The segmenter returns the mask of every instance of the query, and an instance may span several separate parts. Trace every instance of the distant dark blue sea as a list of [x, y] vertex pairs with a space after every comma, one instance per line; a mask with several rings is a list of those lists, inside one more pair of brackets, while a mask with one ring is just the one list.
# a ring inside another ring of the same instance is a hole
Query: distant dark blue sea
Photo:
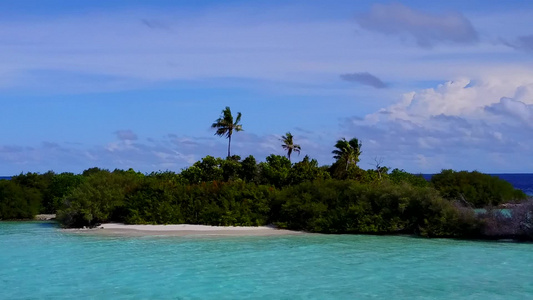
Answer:
[[0, 180], [9, 180], [12, 178], [9, 176], [0, 176]]
[[[490, 174], [507, 181], [513, 185], [517, 189], [524, 191], [528, 196], [533, 196], [533, 174], [525, 173], [513, 173], [509, 174]], [[430, 180], [433, 174], [421, 174], [426, 180]]]

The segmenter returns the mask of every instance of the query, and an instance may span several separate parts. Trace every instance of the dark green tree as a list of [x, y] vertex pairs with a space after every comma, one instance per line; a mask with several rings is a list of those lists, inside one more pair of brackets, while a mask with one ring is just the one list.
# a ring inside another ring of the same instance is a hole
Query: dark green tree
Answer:
[[48, 192], [45, 196], [43, 200], [43, 213], [55, 213], [61, 208], [62, 202], [62, 198], [66, 195], [73, 189], [80, 185], [84, 181], [86, 177], [67, 172], [65, 173], [58, 174], [53, 177], [48, 189]]
[[32, 219], [37, 214], [38, 214], [41, 207], [42, 193], [36, 188], [22, 185], [12, 180], [0, 180], [0, 220], [21, 219]]
[[301, 162], [293, 164], [289, 172], [289, 180], [291, 185], [298, 184], [302, 183], [302, 182], [318, 180], [329, 179], [330, 175], [327, 171], [327, 167], [319, 167], [317, 160], [311, 159], [306, 155]]
[[228, 140], [228, 153], [227, 157], [231, 157], [230, 151], [231, 145], [231, 140], [233, 132], [238, 132], [243, 130], [241, 124], [239, 124], [241, 117], [241, 113], [238, 111], [237, 116], [234, 121], [234, 119], [230, 109], [230, 107], [226, 107], [222, 112], [220, 117], [210, 126], [216, 129], [215, 135], [221, 136], [225, 136]]
[[239, 177], [240, 175], [240, 178], [247, 182], [255, 182], [258, 180], [259, 174], [259, 170], [256, 159], [251, 155], [247, 157], [241, 162], [241, 167]]
[[225, 181], [229, 181], [240, 180], [239, 175], [241, 172], [241, 168], [242, 168], [240, 160], [240, 156], [236, 155], [233, 155], [233, 156], [221, 161], [220, 163], [220, 167], [222, 171], [223, 180]]
[[290, 162], [291, 158], [291, 155], [293, 151], [299, 154], [301, 150], [301, 146], [297, 144], [294, 144], [293, 137], [293, 135], [289, 132], [288, 132], [280, 139], [283, 143], [281, 147], [287, 151], [287, 156]]
[[276, 155], [272, 154], [266, 158], [266, 162], [262, 162], [259, 164], [260, 174], [260, 180], [262, 184], [271, 185], [280, 188], [288, 184], [289, 178], [289, 173], [291, 169], [291, 164], [289, 160], [284, 156]]
[[444, 198], [451, 200], [458, 200], [462, 202], [475, 207], [494, 206], [508, 202], [519, 202], [524, 200], [528, 197], [520, 190], [515, 189], [510, 183], [497, 177], [475, 171], [471, 172], [463, 171], [458, 172], [453, 170], [443, 170], [438, 174], [431, 176], [431, 183], [435, 189], [439, 191]]
[[404, 182], [410, 184], [414, 186], [425, 187], [429, 186], [429, 182], [423, 178], [422, 174], [417, 175], [406, 172], [406, 171], [395, 168], [391, 172], [388, 177], [390, 181], [396, 184], [400, 184]]
[[221, 167], [223, 160], [219, 158], [217, 158], [210, 156], [206, 156], [200, 161], [196, 162], [191, 166], [181, 171], [181, 175], [189, 184], [193, 184], [202, 182], [217, 181], [223, 181], [223, 171]]
[[353, 165], [355, 166], [359, 160], [359, 156], [362, 154], [361, 149], [362, 145], [360, 141], [356, 138], [352, 138], [348, 142], [344, 137], [336, 142], [335, 147], [336, 149], [331, 152], [335, 155], [333, 157], [340, 163], [345, 166], [345, 170], [348, 170], [349, 166]]

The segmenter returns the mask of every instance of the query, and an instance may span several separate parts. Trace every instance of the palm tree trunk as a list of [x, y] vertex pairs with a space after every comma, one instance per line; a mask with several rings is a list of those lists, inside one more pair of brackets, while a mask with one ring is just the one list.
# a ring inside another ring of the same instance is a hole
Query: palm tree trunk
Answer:
[[347, 171], [350, 163], [350, 160], [348, 159], [346, 159], [346, 162], [345, 171]]
[[230, 157], [230, 153], [231, 139], [231, 135], [229, 135], [228, 138], [229, 139], [228, 146], [228, 157], [227, 155], [228, 159]]

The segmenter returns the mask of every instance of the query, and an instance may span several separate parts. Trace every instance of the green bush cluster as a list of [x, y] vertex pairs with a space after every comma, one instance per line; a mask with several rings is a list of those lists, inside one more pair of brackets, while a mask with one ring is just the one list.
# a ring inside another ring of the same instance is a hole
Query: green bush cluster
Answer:
[[5, 180], [0, 180], [0, 220], [25, 219], [33, 218], [41, 210], [41, 195], [37, 189], [24, 187], [13, 181]]
[[434, 176], [430, 184], [423, 177], [395, 169], [390, 172], [384, 166], [373, 170], [363, 170], [353, 163], [341, 165], [319, 166], [317, 161], [306, 156], [300, 162], [292, 163], [285, 156], [271, 155], [259, 164], [252, 155], [244, 159], [234, 156], [224, 159], [208, 156], [177, 174], [169, 171], [144, 174], [129, 170], [106, 170], [91, 168], [79, 175], [68, 173], [21, 174], [10, 180], [0, 180], [0, 219], [30, 219], [37, 213], [57, 213], [58, 221], [65, 227], [92, 227], [104, 222], [122, 222], [130, 224], [176, 224], [183, 223], [230, 226], [252, 226], [275, 224], [281, 228], [326, 233], [393, 234], [400, 233], [432, 237], [484, 237], [492, 232], [486, 228], [499, 224], [473, 215], [473, 210], [456, 206], [455, 197], [464, 197], [475, 206], [495, 205], [506, 201], [524, 198], [522, 193], [512, 188], [509, 183], [477, 172], [454, 172], [448, 169]]
[[523, 191], [516, 189], [508, 182], [497, 177], [475, 171], [474, 172], [446, 170], [442, 170], [441, 173], [433, 175], [431, 179], [432, 186], [439, 191], [444, 198], [451, 200], [458, 200], [466, 203], [474, 207], [479, 208], [487, 206], [496, 206], [503, 203], [509, 202], [522, 201], [528, 197]]
[[193, 184], [185, 183], [179, 174], [157, 173], [146, 176], [132, 172], [99, 172], [89, 176], [68, 195], [64, 197], [64, 207], [58, 212], [58, 219], [64, 226], [71, 227], [94, 226], [102, 222], [116, 221], [131, 224], [176, 224], [185, 223], [230, 226], [257, 226], [273, 223], [283, 228], [325, 233], [350, 233], [383, 234], [404, 233], [424, 236], [457, 237], [470, 233], [468, 226], [470, 220], [463, 215], [448, 201], [442, 199], [434, 189], [427, 187], [416, 187], [407, 183], [395, 184], [388, 181], [369, 183], [362, 183], [351, 180], [320, 179], [276, 188], [272, 185], [263, 185], [241, 180], [233, 181], [212, 181]]
[[110, 221], [119, 221], [123, 214], [125, 197], [134, 191], [144, 181], [144, 174], [137, 173], [130, 169], [129, 171], [116, 170], [112, 173], [106, 170], [100, 170], [96, 172], [90, 172], [83, 182], [72, 189], [69, 194], [65, 195], [62, 200], [62, 206], [57, 213], [57, 219], [64, 227], [82, 227], [86, 226], [91, 227], [103, 222]]
[[179, 224], [183, 223], [228, 226], [259, 226], [268, 224], [269, 210], [270, 212], [269, 202], [276, 190], [267, 186], [258, 186], [254, 183], [213, 181], [190, 185], [179, 184], [171, 181], [163, 182], [153, 178], [147, 178], [144, 183], [125, 198], [124, 222], [131, 224]]
[[36, 214], [43, 213], [55, 213], [62, 205], [62, 198], [69, 193], [71, 189], [81, 183], [85, 178], [81, 175], [75, 175], [71, 173], [66, 173], [56, 174], [52, 171], [43, 174], [33, 173], [20, 174], [13, 176], [11, 180], [0, 180], [0, 220], [19, 219], [32, 219]]
[[328, 180], [326, 181], [308, 182], [286, 188], [281, 191], [273, 204], [273, 209], [279, 216], [278, 226], [284, 228], [326, 233], [354, 233], [377, 234], [405, 233], [426, 236], [455, 237], [473, 234], [476, 229], [473, 223], [473, 215], [464, 215], [448, 201], [442, 199], [435, 190], [430, 188], [416, 187], [405, 183], [397, 185], [386, 182], [371, 184], [364, 184], [353, 181]]

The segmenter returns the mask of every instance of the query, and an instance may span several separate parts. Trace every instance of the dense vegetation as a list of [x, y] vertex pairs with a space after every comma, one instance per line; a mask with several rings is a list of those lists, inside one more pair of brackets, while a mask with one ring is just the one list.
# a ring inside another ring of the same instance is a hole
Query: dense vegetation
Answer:
[[500, 204], [516, 200], [522, 200], [527, 197], [522, 191], [514, 189], [512, 185], [508, 182], [492, 176], [475, 171], [471, 172], [462, 171], [458, 172], [451, 170], [444, 170], [440, 173], [431, 177], [431, 182], [434, 187], [441, 192], [442, 196], [448, 199], [458, 199], [473, 207], [496, 206]]
[[[464, 198], [477, 207], [495, 205], [507, 201], [524, 199], [525, 195], [500, 179], [475, 172], [456, 172], [445, 170], [434, 176], [430, 183], [419, 176], [400, 170], [362, 170], [354, 164], [339, 166], [319, 166], [317, 161], [306, 156], [300, 162], [292, 163], [285, 156], [271, 155], [259, 164], [252, 155], [244, 159], [234, 156], [224, 159], [207, 156], [178, 174], [170, 171], [144, 174], [133, 171], [89, 169], [78, 175], [70, 173], [21, 174], [0, 182], [0, 219], [27, 219], [38, 213], [57, 213], [59, 222], [66, 227], [94, 226], [100, 223], [113, 221], [131, 224], [159, 224], [182, 223], [217, 225], [253, 226], [275, 224], [281, 228], [325, 233], [406, 234], [440, 237], [478, 237], [491, 232], [485, 223], [493, 227], [497, 215], [476, 217], [472, 209], [460, 208]], [[486, 188], [497, 185], [497, 189]]]
[[[132, 224], [158, 224], [185, 223], [215, 225], [253, 226], [274, 224], [281, 228], [326, 233], [392, 234], [396, 233], [413, 234], [431, 237], [511, 237], [533, 238], [532, 205], [518, 205], [512, 219], [506, 218], [491, 208], [502, 203], [523, 201], [527, 196], [501, 179], [476, 172], [444, 170], [427, 181], [421, 175], [414, 175], [398, 169], [390, 170], [377, 162], [376, 169], [364, 170], [358, 167], [362, 144], [357, 138], [338, 140], [332, 153], [336, 161], [330, 166], [319, 166], [317, 161], [306, 156], [299, 162], [291, 163], [291, 154], [300, 153], [301, 149], [290, 132], [280, 139], [288, 157], [272, 154], [259, 164], [252, 155], [243, 159], [230, 153], [232, 133], [242, 131], [240, 112], [235, 119], [227, 106], [212, 126], [218, 135], [228, 138], [228, 157], [224, 159], [207, 156], [179, 173], [169, 171], [144, 174], [133, 171], [89, 169], [80, 174], [48, 172], [44, 174], [28, 173], [15, 176], [10, 180], [0, 180], [0, 220], [32, 218], [36, 213], [57, 213], [57, 219], [65, 227], [92, 227], [100, 223], [114, 221]], [[488, 207], [487, 213], [475, 216], [473, 208]], [[499, 225], [506, 230], [494, 231]]]

